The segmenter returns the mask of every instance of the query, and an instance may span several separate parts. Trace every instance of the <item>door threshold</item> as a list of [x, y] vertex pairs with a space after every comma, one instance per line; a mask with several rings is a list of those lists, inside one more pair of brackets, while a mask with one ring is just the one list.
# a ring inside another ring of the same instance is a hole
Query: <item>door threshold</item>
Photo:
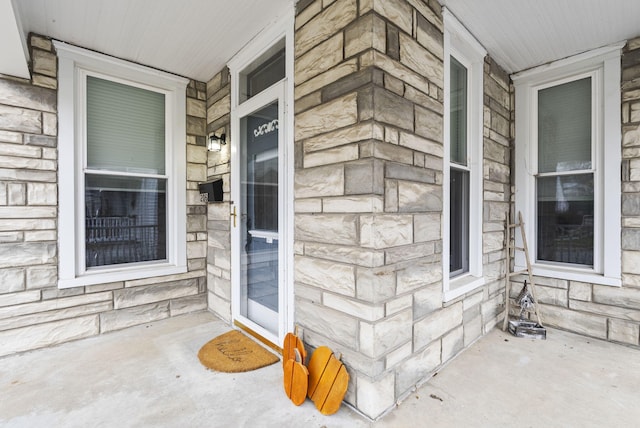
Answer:
[[273, 343], [269, 340], [259, 334], [240, 322], [234, 319], [233, 324], [263, 344], [276, 352], [282, 356], [282, 348], [278, 345]]

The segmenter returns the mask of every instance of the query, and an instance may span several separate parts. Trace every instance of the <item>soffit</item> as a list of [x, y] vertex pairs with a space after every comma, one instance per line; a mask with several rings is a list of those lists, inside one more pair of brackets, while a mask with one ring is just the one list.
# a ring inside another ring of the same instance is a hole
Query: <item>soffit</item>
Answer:
[[32, 32], [52, 37], [66, 42], [205, 82], [222, 69], [228, 60], [263, 29], [292, 10], [295, 0], [60, 0], [20, 0], [15, 2], [24, 34]]
[[515, 0], [440, 0], [482, 44], [494, 60], [510, 73], [521, 71], [535, 66], [624, 40], [640, 36], [640, 0], [537, 0], [533, 1]]

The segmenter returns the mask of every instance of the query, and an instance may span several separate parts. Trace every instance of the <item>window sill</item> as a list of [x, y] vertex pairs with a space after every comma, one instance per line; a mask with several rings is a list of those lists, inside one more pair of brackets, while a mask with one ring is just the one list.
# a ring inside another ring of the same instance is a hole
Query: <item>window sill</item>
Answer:
[[[602, 274], [599, 274], [591, 270], [585, 269], [565, 267], [549, 266], [537, 264], [538, 265], [532, 265], [532, 272], [534, 276], [546, 277], [588, 283], [618, 287], [622, 287], [622, 282], [620, 278], [608, 277]], [[526, 267], [522, 266], [515, 266], [514, 270], [526, 270]]]
[[449, 280], [448, 286], [448, 290], [445, 291], [443, 295], [443, 302], [448, 302], [469, 292], [484, 285], [485, 283], [485, 278], [474, 276], [470, 274], [466, 274]]
[[87, 273], [81, 276], [67, 279], [61, 278], [58, 281], [58, 288], [62, 289], [123, 281], [149, 278], [170, 275], [179, 274], [187, 272], [187, 267], [165, 264], [155, 264], [157, 265], [146, 266], [142, 268], [132, 268], [117, 270], [103, 271]]

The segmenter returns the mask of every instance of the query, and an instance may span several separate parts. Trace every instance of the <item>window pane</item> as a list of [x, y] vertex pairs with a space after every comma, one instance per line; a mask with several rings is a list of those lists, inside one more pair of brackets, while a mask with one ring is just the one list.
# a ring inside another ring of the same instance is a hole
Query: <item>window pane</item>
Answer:
[[577, 174], [553, 177], [537, 178], [537, 199], [538, 237], [537, 256], [538, 260], [586, 265], [593, 266], [594, 240], [594, 187], [593, 174]]
[[275, 83], [283, 79], [286, 73], [285, 66], [285, 56], [284, 39], [266, 52], [240, 72], [240, 102], [243, 102], [261, 92]]
[[160, 179], [105, 176], [86, 174], [85, 179], [85, 212], [86, 268], [91, 267], [166, 259], [166, 179]]
[[469, 172], [451, 169], [450, 176], [450, 276], [452, 277], [468, 271], [469, 267], [469, 180]]
[[591, 95], [591, 78], [586, 78], [538, 91], [538, 172], [549, 172], [591, 169], [591, 118], [592, 114]]
[[450, 61], [450, 157], [451, 162], [463, 165], [467, 165], [467, 90], [467, 69], [451, 56]]
[[95, 169], [165, 174], [165, 98], [163, 94], [90, 76], [87, 76], [87, 164], [89, 168]]

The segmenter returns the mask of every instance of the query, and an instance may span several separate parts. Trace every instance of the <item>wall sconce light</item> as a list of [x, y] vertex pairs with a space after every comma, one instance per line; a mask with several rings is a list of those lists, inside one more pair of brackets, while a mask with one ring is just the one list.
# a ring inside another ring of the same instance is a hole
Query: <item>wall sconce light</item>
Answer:
[[212, 151], [217, 152], [221, 151], [223, 145], [226, 145], [226, 135], [227, 134], [223, 133], [219, 136], [218, 136], [214, 133], [213, 133], [209, 135], [209, 139], [207, 149], [208, 147], [208, 151]]

